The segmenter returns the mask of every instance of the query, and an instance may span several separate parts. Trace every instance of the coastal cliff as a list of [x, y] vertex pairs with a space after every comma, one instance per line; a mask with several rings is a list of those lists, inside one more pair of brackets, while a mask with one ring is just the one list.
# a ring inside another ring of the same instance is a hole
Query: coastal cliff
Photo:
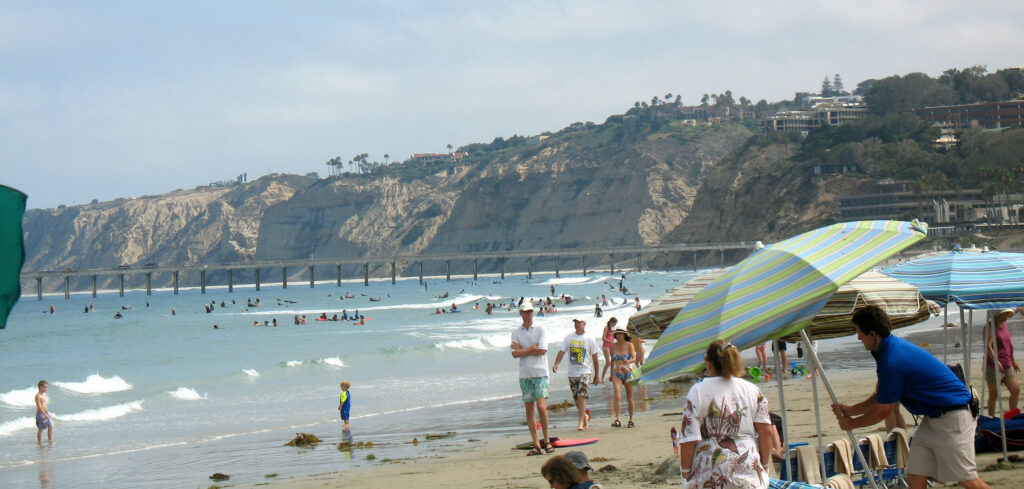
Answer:
[[[204, 187], [161, 195], [59, 208], [30, 210], [25, 217], [26, 271], [74, 269], [154, 264], [163, 265], [313, 258], [339, 258], [404, 254], [614, 246], [659, 243], [690, 214], [702, 180], [751, 136], [751, 130], [740, 124], [694, 127], [620, 118], [617, 122], [563, 130], [539, 142], [475, 147], [473, 156], [450, 166], [430, 166], [408, 162], [367, 174], [347, 173], [321, 180], [292, 175], [272, 175], [232, 187]], [[469, 271], [470, 263], [453, 263], [453, 272]], [[154, 275], [154, 286], [167, 285], [170, 277]], [[427, 264], [427, 273], [440, 273], [444, 264]], [[481, 271], [497, 271], [497, 263], [480, 263]], [[211, 272], [208, 283], [219, 283], [224, 278]], [[237, 272], [235, 280], [248, 280], [245, 270]], [[550, 263], [535, 261], [536, 267], [550, 267]], [[596, 265], [608, 257], [593, 257]], [[47, 283], [48, 291], [61, 286]], [[525, 266], [509, 261], [513, 269]]]

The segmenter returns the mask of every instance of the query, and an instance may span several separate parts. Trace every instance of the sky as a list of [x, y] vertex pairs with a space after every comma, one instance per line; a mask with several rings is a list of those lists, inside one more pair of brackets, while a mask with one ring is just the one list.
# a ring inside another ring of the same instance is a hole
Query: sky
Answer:
[[684, 104], [696, 104], [704, 93], [732, 92], [755, 101], [791, 99], [796, 91], [817, 91], [824, 76], [840, 73], [848, 90], [862, 80], [918, 71], [937, 76], [946, 68], [985, 65], [991, 70], [1024, 64], [1019, 25], [1024, 25], [1024, 1], [997, 1], [968, 5], [952, 1], [771, 2], [472, 1], [322, 1], [28, 2], [0, 0], [0, 182], [28, 193], [30, 209], [156, 194], [248, 174], [250, 180], [268, 173], [327, 173], [326, 160], [368, 153], [371, 161], [402, 160], [414, 153], [447, 151], [446, 147], [556, 130], [578, 121], [599, 122], [655, 95], [680, 94]]

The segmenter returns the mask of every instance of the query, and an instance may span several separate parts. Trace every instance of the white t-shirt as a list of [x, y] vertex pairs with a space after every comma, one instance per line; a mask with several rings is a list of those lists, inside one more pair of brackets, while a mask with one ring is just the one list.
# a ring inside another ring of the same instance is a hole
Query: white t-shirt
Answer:
[[573, 332], [566, 336], [563, 341], [561, 351], [568, 354], [569, 363], [567, 374], [570, 377], [579, 377], [585, 374], [593, 374], [592, 363], [592, 355], [600, 350], [595, 339], [585, 335], [580, 335]]
[[[547, 332], [543, 327], [536, 324], [527, 329], [520, 325], [512, 334], [511, 341], [519, 344], [521, 348], [528, 348], [532, 346], [536, 346], [546, 350], [548, 346]], [[548, 366], [547, 353], [543, 355], [530, 355], [519, 358], [519, 378], [523, 379], [525, 378], [548, 377]]]

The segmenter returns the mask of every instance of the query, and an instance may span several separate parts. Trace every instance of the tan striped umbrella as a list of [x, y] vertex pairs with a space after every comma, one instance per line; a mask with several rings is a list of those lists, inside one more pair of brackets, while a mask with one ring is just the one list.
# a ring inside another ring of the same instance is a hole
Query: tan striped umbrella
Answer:
[[[852, 335], [856, 332], [850, 318], [856, 309], [868, 305], [876, 305], [882, 307], [890, 317], [891, 324], [894, 329], [919, 323], [940, 312], [939, 305], [923, 298], [917, 288], [904, 282], [874, 271], [868, 271], [839, 288], [825, 305], [814, 317], [808, 331], [812, 338], [821, 339]], [[629, 318], [627, 328], [631, 333], [644, 339], [658, 339], [664, 330], [691, 299], [708, 284], [727, 271], [723, 269], [708, 272], [672, 289]], [[794, 334], [781, 338], [787, 341], [799, 341], [800, 335]]]

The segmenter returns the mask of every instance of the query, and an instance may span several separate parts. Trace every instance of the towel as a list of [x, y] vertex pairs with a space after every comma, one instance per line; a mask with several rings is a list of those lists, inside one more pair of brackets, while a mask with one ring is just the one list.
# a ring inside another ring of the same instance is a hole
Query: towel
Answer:
[[895, 428], [889, 432], [888, 440], [894, 440], [897, 445], [897, 459], [895, 462], [895, 466], [900, 469], [906, 468], [909, 457], [909, 436], [906, 430], [901, 428]]
[[842, 438], [833, 442], [835, 453], [834, 467], [833, 468], [837, 473], [849, 475], [854, 474], [853, 463], [853, 454], [850, 442], [848, 439]]
[[883, 435], [877, 433], [869, 435], [866, 437], [869, 447], [870, 459], [869, 463], [876, 469], [883, 469], [889, 467], [889, 463], [884, 450], [884, 440]]
[[821, 484], [821, 478], [816, 450], [811, 445], [802, 445], [794, 448], [798, 460], [800, 480], [804, 481], [810, 484]]
[[855, 489], [855, 485], [849, 475], [843, 474], [838, 474], [827, 479], [825, 483], [824, 487], [831, 489]]

